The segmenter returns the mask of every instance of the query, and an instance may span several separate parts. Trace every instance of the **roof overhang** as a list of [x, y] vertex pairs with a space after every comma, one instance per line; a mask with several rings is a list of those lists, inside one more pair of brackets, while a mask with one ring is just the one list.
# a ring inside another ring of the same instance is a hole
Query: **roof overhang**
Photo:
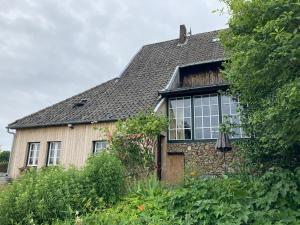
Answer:
[[64, 126], [70, 124], [74, 125], [91, 124], [95, 124], [109, 122], [115, 122], [123, 119], [102, 119], [104, 120], [99, 120], [89, 121], [91, 120], [85, 121], [72, 121], [60, 122], [56, 122], [45, 124], [39, 124], [27, 126], [25, 124], [24, 126], [20, 125], [18, 126], [14, 125], [14, 123], [8, 125], [6, 128], [13, 129], [18, 129], [35, 128], [42, 128], [56, 126]]
[[171, 90], [167, 90], [159, 91], [159, 94], [163, 97], [173, 97], [186, 95], [203, 94], [221, 90], [225, 91], [230, 86], [227, 84], [221, 84], [223, 85], [217, 84], [219, 85], [214, 85], [204, 86], [193, 88], [180, 88]]

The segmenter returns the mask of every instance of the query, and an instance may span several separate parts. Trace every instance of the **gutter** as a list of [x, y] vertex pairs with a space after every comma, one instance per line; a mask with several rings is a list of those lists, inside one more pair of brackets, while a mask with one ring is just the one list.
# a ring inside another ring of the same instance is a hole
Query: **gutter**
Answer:
[[15, 141], [16, 133], [9, 130], [11, 129], [7, 127], [7, 132], [8, 134], [12, 134], [13, 136], [13, 141], [10, 154], [8, 165], [7, 171], [6, 175], [8, 176], [10, 172], [11, 164], [11, 160], [13, 156], [14, 152]]

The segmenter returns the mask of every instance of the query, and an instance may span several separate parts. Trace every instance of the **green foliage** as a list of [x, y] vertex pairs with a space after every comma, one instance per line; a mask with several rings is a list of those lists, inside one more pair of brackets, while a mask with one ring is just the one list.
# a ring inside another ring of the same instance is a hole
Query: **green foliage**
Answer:
[[9, 160], [10, 155], [10, 151], [1, 151], [0, 149], [0, 162], [8, 162]]
[[119, 159], [112, 155], [105, 152], [90, 158], [83, 170], [77, 170], [73, 168], [66, 170], [59, 167], [51, 167], [38, 170], [33, 169], [23, 175], [11, 184], [8, 184], [0, 194], [0, 225], [11, 224], [39, 224], [52, 223], [58, 220], [73, 218], [77, 215], [83, 215], [89, 213], [94, 213], [119, 199], [124, 190], [124, 169]]
[[[299, 208], [300, 200], [300, 168], [293, 173], [287, 170], [278, 169], [274, 169], [265, 174], [261, 178], [255, 177], [245, 180], [227, 177], [210, 179], [189, 179], [184, 186], [173, 189], [169, 189], [161, 186], [152, 178], [148, 181], [137, 184], [130, 195], [118, 204], [99, 213], [95, 213], [81, 218], [77, 218], [77, 222], [88, 225], [93, 224], [113, 225], [122, 224], [153, 224], [174, 225], [178, 224], [187, 225], [199, 224], [212, 225], [259, 225], [263, 224], [278, 225], [297, 225], [300, 221], [300, 212]], [[69, 220], [64, 224], [74, 224], [74, 220]]]
[[0, 172], [6, 173], [7, 171], [8, 166], [8, 162], [0, 162]]
[[292, 169], [300, 165], [300, 156], [299, 152], [300, 144], [300, 60], [300, 2], [296, 0], [224, 0], [230, 11], [229, 29], [221, 33], [221, 39], [227, 51], [230, 61], [226, 63], [224, 73], [231, 86], [232, 94], [239, 97], [240, 103], [244, 106], [241, 112], [245, 131], [254, 135], [255, 139], [244, 143], [242, 147], [245, 153], [246, 158], [251, 165], [255, 165], [265, 169], [275, 166], [287, 167]]
[[151, 173], [155, 167], [154, 154], [157, 138], [160, 133], [166, 129], [167, 125], [167, 119], [163, 117], [158, 117], [150, 113], [140, 114], [136, 116], [123, 121], [118, 121], [116, 131], [112, 137], [110, 147], [115, 154], [119, 157], [126, 168], [129, 176], [137, 178], [138, 177], [142, 177]]
[[95, 190], [98, 196], [102, 197], [106, 203], [112, 203], [117, 201], [124, 192], [125, 188], [125, 170], [120, 160], [114, 155], [107, 152], [102, 152], [92, 157], [89, 158], [83, 172], [85, 177], [86, 177], [94, 184]]
[[0, 193], [0, 224], [33, 224], [50, 223], [54, 220], [74, 217], [76, 211], [81, 214], [84, 214], [93, 210], [95, 210], [103, 205], [102, 201], [98, 196], [96, 191], [90, 181], [78, 171], [74, 169], [65, 170], [61, 168], [52, 167], [39, 170], [32, 170], [27, 173], [11, 184], [8, 185], [4, 191]]

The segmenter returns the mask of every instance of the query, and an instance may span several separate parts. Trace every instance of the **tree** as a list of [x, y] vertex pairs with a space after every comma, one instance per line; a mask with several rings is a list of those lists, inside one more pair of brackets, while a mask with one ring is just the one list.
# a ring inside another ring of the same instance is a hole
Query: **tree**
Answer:
[[167, 128], [168, 123], [166, 117], [159, 117], [151, 113], [142, 113], [127, 119], [123, 121], [118, 121], [115, 132], [110, 139], [110, 147], [113, 152], [118, 156], [126, 168], [128, 173], [127, 175], [131, 177], [138, 178], [147, 175], [153, 171], [155, 167], [155, 163], [154, 159], [155, 153], [154, 151], [156, 146], [157, 138], [158, 135]]
[[9, 151], [1, 151], [0, 149], [0, 162], [8, 162], [9, 161], [10, 153]]
[[229, 61], [224, 66], [224, 74], [231, 86], [232, 95], [238, 96], [242, 106], [241, 113], [245, 131], [254, 138], [243, 142], [241, 146], [249, 163], [266, 168], [273, 166], [278, 166], [294, 168], [300, 165], [300, 32], [300, 0], [224, 0], [228, 7], [230, 13], [229, 28], [221, 33], [221, 40], [226, 50]]

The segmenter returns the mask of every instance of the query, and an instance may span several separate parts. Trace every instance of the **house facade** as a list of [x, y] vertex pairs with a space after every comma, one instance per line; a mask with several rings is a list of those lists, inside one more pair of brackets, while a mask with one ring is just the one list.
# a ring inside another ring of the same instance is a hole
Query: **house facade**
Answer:
[[[222, 173], [224, 168], [224, 158], [222, 153], [216, 151], [214, 146], [218, 137], [220, 124], [226, 120], [239, 124], [238, 101], [224, 94], [224, 92], [228, 87], [220, 72], [221, 65], [225, 58], [225, 54], [218, 38], [218, 31], [209, 32], [187, 36], [185, 25], [181, 25], [179, 38], [173, 40], [147, 45], [142, 47], [119, 77], [97, 86], [91, 89], [9, 124], [8, 129], [14, 136], [11, 158], [8, 173], [11, 178], [17, 177], [24, 168], [33, 166], [37, 168], [59, 164], [67, 167], [71, 165], [81, 167], [89, 156], [106, 148], [107, 144], [106, 130], [111, 134], [115, 128], [115, 122], [151, 109], [156, 113], [168, 116], [169, 120], [169, 128], [160, 137], [156, 156], [157, 160], [158, 176], [163, 180], [173, 182], [182, 179], [184, 173], [196, 170], [203, 174], [215, 174]], [[237, 152], [234, 148], [232, 152], [227, 153], [227, 163], [230, 169], [234, 163], [238, 162]], [[235, 139], [242, 138], [244, 134], [238, 126], [230, 138]]]

